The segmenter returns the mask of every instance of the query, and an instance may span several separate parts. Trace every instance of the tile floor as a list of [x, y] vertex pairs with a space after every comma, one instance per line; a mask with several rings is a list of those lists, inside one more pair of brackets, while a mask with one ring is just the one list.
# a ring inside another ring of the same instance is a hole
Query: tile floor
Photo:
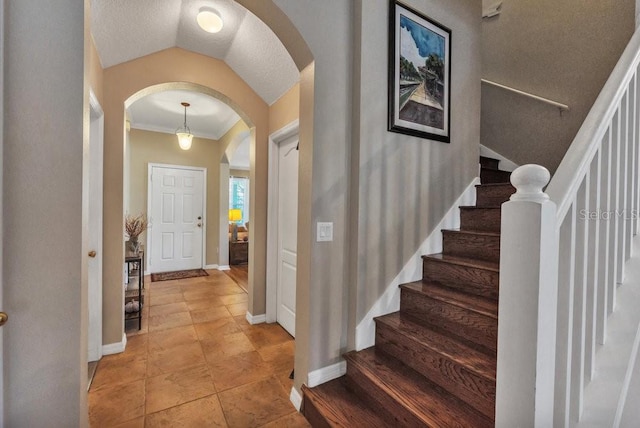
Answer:
[[293, 367], [294, 343], [293, 338], [277, 324], [250, 325], [246, 322], [247, 294], [230, 278], [222, 272], [210, 270], [210, 276], [182, 280], [147, 283], [142, 330], [137, 331], [137, 321], [127, 321], [127, 345], [125, 353], [103, 357], [99, 363], [89, 394], [89, 419], [92, 427], [309, 427], [304, 418], [296, 412], [289, 399], [292, 382], [289, 375]]

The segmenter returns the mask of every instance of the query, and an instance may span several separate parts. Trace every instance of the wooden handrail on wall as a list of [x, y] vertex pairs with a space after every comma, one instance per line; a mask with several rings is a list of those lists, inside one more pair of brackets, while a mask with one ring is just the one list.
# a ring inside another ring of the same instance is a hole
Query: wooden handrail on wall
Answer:
[[558, 102], [523, 91], [507, 86], [485, 79], [481, 79], [482, 83], [483, 83], [506, 90], [535, 100], [551, 105], [559, 109], [561, 114], [564, 111], [569, 111], [569, 106]]

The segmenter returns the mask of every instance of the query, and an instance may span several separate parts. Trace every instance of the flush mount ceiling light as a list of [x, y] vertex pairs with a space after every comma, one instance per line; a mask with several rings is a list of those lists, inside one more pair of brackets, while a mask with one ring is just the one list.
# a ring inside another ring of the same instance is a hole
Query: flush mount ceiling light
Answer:
[[223, 22], [221, 17], [218, 12], [210, 8], [202, 7], [197, 16], [197, 21], [199, 26], [205, 31], [211, 33], [218, 33], [223, 27]]
[[191, 105], [185, 101], [180, 104], [184, 107], [184, 123], [183, 127], [178, 128], [175, 133], [177, 135], [180, 148], [184, 150], [189, 150], [192, 144], [193, 135], [187, 125], [186, 113], [186, 109]]

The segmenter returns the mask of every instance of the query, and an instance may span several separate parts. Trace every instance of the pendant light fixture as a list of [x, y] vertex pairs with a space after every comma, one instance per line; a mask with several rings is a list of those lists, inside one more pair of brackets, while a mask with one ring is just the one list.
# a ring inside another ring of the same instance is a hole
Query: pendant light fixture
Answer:
[[184, 150], [189, 150], [192, 144], [193, 135], [187, 125], [187, 120], [186, 109], [191, 105], [185, 101], [180, 104], [184, 107], [184, 123], [183, 127], [178, 128], [175, 133], [177, 135], [180, 148]]

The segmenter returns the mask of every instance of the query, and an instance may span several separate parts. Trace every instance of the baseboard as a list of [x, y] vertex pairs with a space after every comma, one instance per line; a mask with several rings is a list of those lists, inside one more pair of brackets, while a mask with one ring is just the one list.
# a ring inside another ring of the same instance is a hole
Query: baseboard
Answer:
[[208, 264], [210, 265], [205, 265], [204, 269], [207, 270], [214, 270], [219, 269], [219, 266], [216, 264]]
[[102, 347], [102, 352], [103, 356], [121, 353], [125, 351], [127, 340], [126, 334], [123, 333], [123, 337], [121, 342], [104, 345]]
[[346, 361], [342, 361], [335, 364], [313, 371], [308, 374], [308, 386], [311, 388], [330, 381], [340, 377], [346, 374]]
[[293, 404], [297, 411], [300, 411], [302, 403], [302, 395], [297, 391], [295, 387], [291, 387], [290, 400], [292, 404]]
[[442, 251], [442, 229], [457, 229], [460, 225], [460, 219], [459, 206], [475, 205], [475, 185], [479, 183], [479, 178], [475, 178], [451, 207], [440, 222], [423, 242], [418, 249], [388, 286], [386, 290], [356, 327], [356, 350], [361, 350], [373, 346], [375, 342], [375, 317], [398, 311], [400, 306], [400, 292], [399, 285], [405, 283], [416, 281], [422, 277], [422, 255], [427, 254], [438, 253]]
[[483, 145], [480, 145], [480, 156], [486, 157], [499, 160], [499, 169], [502, 170], [511, 172], [520, 166], [497, 152]]
[[248, 324], [254, 325], [264, 323], [266, 322], [266, 314], [256, 315], [255, 316], [251, 314], [251, 313], [247, 311], [246, 314], [246, 320], [250, 323]]
[[635, 369], [635, 364], [638, 358], [638, 353], [640, 345], [640, 326], [638, 326], [633, 344], [629, 361], [623, 382], [622, 389], [616, 410], [613, 427], [617, 427], [620, 426], [631, 382]]
[[217, 269], [221, 271], [226, 271], [230, 270], [230, 266], [228, 265], [220, 265], [222, 266], [217, 266]]

